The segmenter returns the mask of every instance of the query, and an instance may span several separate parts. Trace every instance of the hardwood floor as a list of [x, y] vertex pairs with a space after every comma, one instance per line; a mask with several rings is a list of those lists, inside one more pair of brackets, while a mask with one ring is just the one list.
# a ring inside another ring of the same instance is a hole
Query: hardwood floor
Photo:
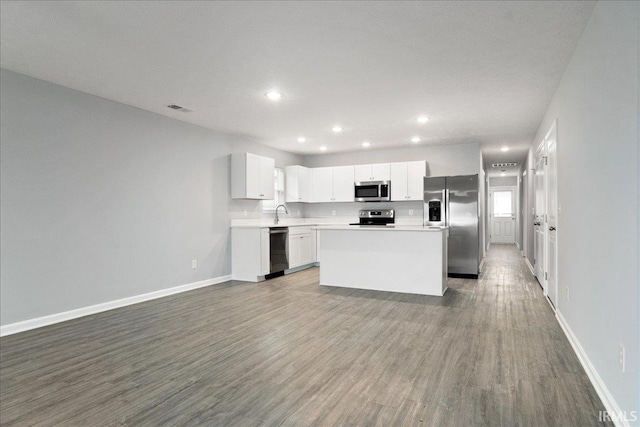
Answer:
[[470, 426], [484, 425], [535, 426], [598, 426], [598, 410], [605, 410], [555, 319], [551, 308], [513, 245], [492, 245], [480, 280], [450, 279], [450, 288], [442, 298], [318, 286], [318, 269], [312, 269], [257, 284], [230, 282], [111, 311], [0, 339], [0, 422], [3, 426], [228, 425], [251, 426], [255, 425]]

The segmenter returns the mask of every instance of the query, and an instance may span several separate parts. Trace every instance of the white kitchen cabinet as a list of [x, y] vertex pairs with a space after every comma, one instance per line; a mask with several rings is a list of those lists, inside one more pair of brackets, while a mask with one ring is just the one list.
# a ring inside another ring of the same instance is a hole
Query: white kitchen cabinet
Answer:
[[392, 201], [400, 201], [423, 200], [423, 180], [426, 173], [426, 161], [414, 161], [412, 162], [407, 162], [391, 163], [390, 168], [391, 194]]
[[311, 202], [330, 202], [333, 198], [333, 173], [331, 167], [311, 168]]
[[312, 231], [310, 227], [298, 226], [300, 227], [290, 227], [289, 230], [288, 243], [289, 269], [309, 264], [313, 262]]
[[231, 195], [233, 199], [259, 199], [270, 200], [274, 199], [274, 179], [275, 163], [274, 159], [249, 153], [232, 153], [231, 158]]
[[408, 184], [407, 195], [407, 200], [417, 200], [422, 201], [424, 198], [424, 178], [426, 174], [426, 161], [414, 161], [412, 162], [407, 162], [407, 180]]
[[310, 198], [312, 202], [354, 202], [354, 166], [341, 166], [339, 167], [324, 167], [311, 169], [311, 196]]
[[390, 180], [390, 163], [384, 163], [382, 164], [356, 165], [354, 168], [354, 177], [356, 182], [367, 181], [385, 181]]
[[270, 232], [269, 228], [261, 228], [260, 231], [260, 275], [266, 275], [270, 273]]
[[231, 230], [231, 253], [232, 279], [245, 281], [256, 282], [264, 279], [264, 276], [270, 272], [270, 241], [269, 228], [265, 227], [233, 227]]
[[338, 167], [333, 167], [333, 201], [338, 202], [354, 202], [354, 166], [342, 166]]
[[312, 231], [311, 229], [311, 261], [315, 263], [316, 262], [318, 261], [317, 255], [318, 253], [317, 247], [318, 243], [318, 234], [317, 230], [313, 229]]
[[302, 166], [294, 165], [296, 166], [285, 166], [285, 173], [286, 187], [285, 185], [286, 202], [310, 202], [311, 190], [310, 169]]

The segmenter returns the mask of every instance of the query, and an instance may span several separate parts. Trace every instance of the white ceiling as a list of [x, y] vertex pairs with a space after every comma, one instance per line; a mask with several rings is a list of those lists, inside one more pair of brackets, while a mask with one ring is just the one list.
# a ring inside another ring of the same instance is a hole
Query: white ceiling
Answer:
[[[54, 2], [1, 1], [0, 12], [0, 62], [4, 68], [211, 129], [244, 136], [281, 149], [302, 154], [318, 154], [322, 144], [331, 152], [362, 150], [360, 144], [367, 139], [376, 148], [409, 145], [411, 136], [420, 135], [423, 144], [480, 143], [487, 164], [500, 161], [522, 161], [594, 5], [584, 1], [506, 2], [168, 2], [139, 1], [93, 2]], [[284, 94], [278, 103], [270, 102], [263, 94], [274, 87]], [[165, 108], [172, 102], [194, 110], [185, 114]], [[415, 119], [423, 113], [432, 119], [422, 126]], [[341, 124], [345, 130], [338, 136], [331, 131], [333, 124]], [[303, 145], [295, 141], [302, 134], [308, 139]], [[499, 150], [504, 144], [512, 149], [506, 154]]]

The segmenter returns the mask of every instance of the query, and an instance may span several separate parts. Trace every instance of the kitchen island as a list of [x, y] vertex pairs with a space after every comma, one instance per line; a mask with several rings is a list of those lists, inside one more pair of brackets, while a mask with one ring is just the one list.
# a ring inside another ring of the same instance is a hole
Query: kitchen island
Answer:
[[407, 226], [378, 226], [334, 225], [316, 227], [318, 234], [318, 259], [320, 263], [320, 285], [438, 296], [442, 296], [447, 288], [447, 247], [448, 227]]

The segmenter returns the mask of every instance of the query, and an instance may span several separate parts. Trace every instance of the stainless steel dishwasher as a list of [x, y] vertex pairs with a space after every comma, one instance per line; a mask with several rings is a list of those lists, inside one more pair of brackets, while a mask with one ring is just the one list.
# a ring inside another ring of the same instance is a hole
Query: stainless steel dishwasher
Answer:
[[289, 268], [288, 253], [288, 227], [270, 227], [270, 272], [269, 276], [273, 277], [284, 274], [284, 271]]

